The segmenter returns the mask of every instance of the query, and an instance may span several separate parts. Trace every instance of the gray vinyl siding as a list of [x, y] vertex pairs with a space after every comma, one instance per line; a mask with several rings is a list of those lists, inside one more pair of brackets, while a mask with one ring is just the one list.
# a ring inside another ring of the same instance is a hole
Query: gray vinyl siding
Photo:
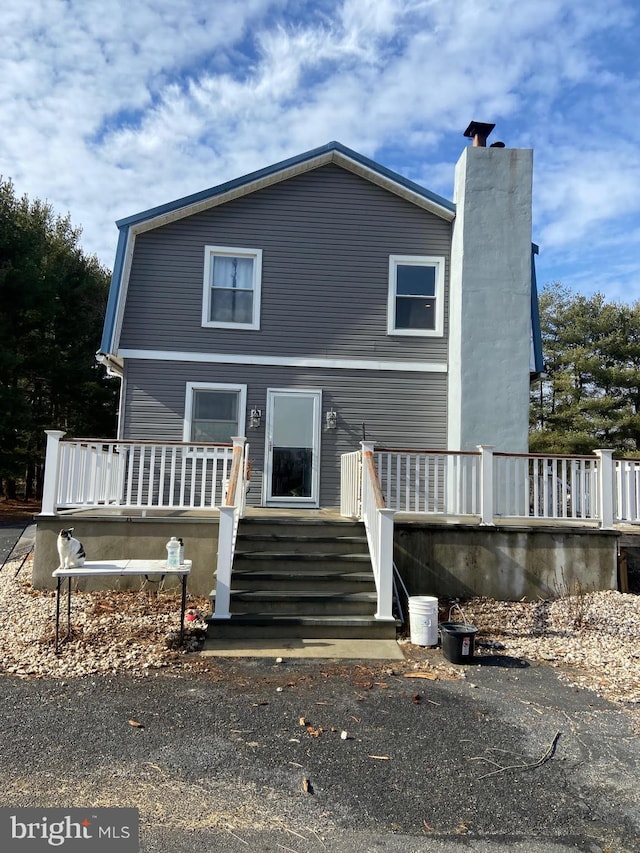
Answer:
[[[121, 348], [241, 354], [343, 358], [407, 359], [444, 362], [446, 358], [448, 307], [445, 300], [445, 335], [442, 339], [387, 335], [388, 260], [391, 254], [437, 255], [446, 257], [446, 293], [449, 280], [451, 225], [442, 219], [335, 165], [328, 165], [209, 210], [139, 235], [136, 239], [120, 344]], [[201, 327], [204, 257], [206, 244], [263, 249], [260, 331], [206, 328]]]
[[[338, 429], [321, 432], [320, 502], [323, 507], [339, 505], [340, 455], [358, 449], [364, 423], [367, 438], [382, 446], [403, 448], [442, 449], [446, 448], [446, 373], [406, 373], [336, 369], [329, 370], [233, 365], [214, 365], [194, 363], [129, 360], [126, 365], [125, 400], [121, 438], [159, 441], [182, 440], [187, 382], [217, 382], [247, 385], [247, 411], [256, 406], [266, 413], [267, 388], [313, 389], [322, 390], [322, 420], [327, 409], [333, 408], [338, 413]], [[250, 503], [259, 505], [264, 463], [265, 417], [259, 429], [247, 431], [253, 470]]]

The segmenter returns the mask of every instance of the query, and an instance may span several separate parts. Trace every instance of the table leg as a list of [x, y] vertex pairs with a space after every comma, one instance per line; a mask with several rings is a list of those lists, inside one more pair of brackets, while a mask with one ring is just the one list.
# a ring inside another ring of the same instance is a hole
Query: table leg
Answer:
[[186, 608], [186, 595], [187, 579], [187, 575], [183, 575], [182, 578], [181, 607], [179, 636], [180, 645], [182, 645], [184, 637], [184, 623]]
[[60, 608], [60, 602], [61, 586], [62, 578], [58, 576], [57, 581], [56, 606], [55, 636], [55, 653], [58, 654], [59, 640], [59, 630]]
[[71, 577], [68, 578], [67, 599], [67, 639], [69, 639], [71, 635]]

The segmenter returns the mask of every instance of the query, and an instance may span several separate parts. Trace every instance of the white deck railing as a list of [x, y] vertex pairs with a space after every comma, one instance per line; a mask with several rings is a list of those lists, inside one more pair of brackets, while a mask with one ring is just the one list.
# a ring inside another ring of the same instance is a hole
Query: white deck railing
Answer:
[[393, 620], [393, 527], [394, 511], [386, 507], [381, 489], [373, 456], [373, 444], [361, 441], [362, 451], [361, 515], [365, 527], [377, 593], [377, 606], [375, 618], [381, 620]]
[[494, 457], [494, 515], [508, 518], [532, 518], [598, 520], [598, 457], [578, 457], [529, 455], [513, 455], [495, 452]]
[[[492, 524], [496, 518], [561, 520], [599, 523], [604, 529], [621, 522], [640, 523], [640, 460], [614, 460], [611, 450], [597, 450], [593, 456], [506, 454], [483, 446], [476, 452], [421, 451], [377, 448], [369, 443], [385, 509], [399, 512], [448, 517], [477, 516], [484, 524]], [[233, 445], [87, 439], [63, 440], [64, 432], [48, 430], [42, 515], [53, 515], [59, 509], [105, 507], [178, 510], [204, 508], [213, 509], [223, 505], [234, 458]], [[341, 462], [341, 513], [346, 516], [363, 517], [362, 450], [343, 455]], [[244, 480], [237, 497], [244, 502]]]
[[640, 460], [615, 460], [615, 496], [616, 520], [625, 521], [631, 523], [640, 523]]
[[449, 515], [473, 515], [479, 513], [480, 454], [474, 453], [428, 453], [420, 451], [376, 449], [374, 454], [380, 483], [386, 506], [402, 512]]
[[226, 485], [230, 475], [233, 456], [233, 445], [195, 444], [176, 442], [160, 443], [144, 441], [125, 441], [84, 439], [62, 440], [63, 432], [47, 431], [48, 437], [42, 514], [52, 514], [59, 509], [102, 507], [120, 507], [134, 509], [211, 509], [223, 503]]
[[230, 619], [230, 603], [231, 581], [237, 534], [240, 518], [244, 516], [246, 504], [246, 495], [248, 479], [248, 446], [244, 437], [234, 437], [232, 467], [223, 503], [219, 508], [219, 523], [216, 577], [214, 619]]
[[342, 516], [359, 518], [361, 509], [362, 455], [360, 450], [341, 455], [341, 478], [340, 501], [340, 512]]
[[[424, 451], [379, 448], [369, 444], [385, 506], [398, 512], [451, 518], [475, 516], [484, 524], [494, 524], [497, 519], [508, 519], [593, 522], [606, 529], [623, 522], [640, 523], [640, 460], [613, 460], [613, 450], [596, 450], [593, 456], [578, 456], [500, 453], [487, 446], [480, 446], [477, 452]], [[363, 511], [357, 510], [360, 493], [365, 488], [356, 479], [358, 453], [343, 455], [341, 508], [344, 515], [362, 517]]]

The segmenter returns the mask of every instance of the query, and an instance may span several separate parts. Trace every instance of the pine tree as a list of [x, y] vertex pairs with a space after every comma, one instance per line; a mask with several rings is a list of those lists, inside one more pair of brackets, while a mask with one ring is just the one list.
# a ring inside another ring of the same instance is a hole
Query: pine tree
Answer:
[[81, 231], [72, 226], [69, 217], [56, 216], [49, 204], [16, 197], [12, 181], [0, 179], [0, 480], [8, 496], [12, 496], [20, 482], [27, 498], [37, 493], [42, 473], [46, 428], [62, 428], [76, 435], [109, 436], [114, 435], [117, 385], [106, 378], [104, 369], [95, 361], [107, 299], [109, 275], [94, 256], [86, 256], [79, 245]]

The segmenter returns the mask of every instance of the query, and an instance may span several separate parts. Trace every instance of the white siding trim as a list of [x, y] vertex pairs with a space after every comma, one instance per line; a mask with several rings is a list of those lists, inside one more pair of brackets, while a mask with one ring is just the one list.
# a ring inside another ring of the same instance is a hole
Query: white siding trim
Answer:
[[398, 360], [340, 359], [270, 356], [238, 354], [189, 352], [135, 349], [123, 349], [118, 352], [119, 357], [125, 359], [134, 359], [183, 362], [256, 365], [287, 367], [296, 367], [330, 369], [341, 369], [431, 373], [447, 373], [447, 362], [402, 361]]
[[112, 353], [116, 351], [120, 341], [127, 295], [136, 237], [134, 232], [130, 231], [127, 237], [121, 280], [122, 284], [118, 297], [114, 330], [111, 348]]

